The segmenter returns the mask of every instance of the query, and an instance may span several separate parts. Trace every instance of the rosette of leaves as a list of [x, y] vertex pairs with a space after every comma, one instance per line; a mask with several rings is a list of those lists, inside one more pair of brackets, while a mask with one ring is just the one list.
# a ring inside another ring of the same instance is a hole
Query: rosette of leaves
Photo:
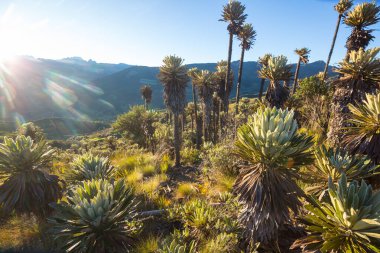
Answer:
[[111, 252], [129, 252], [134, 241], [134, 237], [140, 229], [140, 223], [136, 218], [136, 203], [131, 189], [126, 187], [122, 180], [113, 183], [101, 179], [93, 180], [82, 182], [68, 193], [67, 199], [54, 206], [55, 211], [55, 215], [48, 220], [52, 225], [52, 232], [55, 238], [66, 252], [92, 252], [96, 253]]
[[77, 156], [71, 164], [70, 171], [68, 172], [67, 179], [71, 181], [79, 181], [95, 179], [108, 179], [112, 176], [114, 168], [111, 164], [110, 160], [108, 158], [95, 155], [88, 153], [81, 155]]
[[378, 171], [380, 167], [374, 164], [368, 156], [358, 154], [352, 155], [340, 148], [327, 148], [323, 145], [315, 149], [315, 162], [310, 171], [307, 173], [309, 180], [313, 182], [313, 185], [307, 188], [306, 191], [321, 197], [323, 197], [325, 192], [328, 190], [328, 181], [329, 177], [335, 184], [341, 178], [342, 174], [346, 175], [348, 181], [365, 179], [379, 173]]
[[355, 105], [349, 104], [349, 109], [351, 113], [349, 120], [348, 120], [351, 124], [347, 129], [346, 136], [344, 142], [350, 150], [357, 154], [357, 152], [366, 154], [372, 158], [374, 162], [380, 163], [380, 92], [375, 95], [366, 94], [366, 98], [362, 103]]
[[49, 147], [44, 140], [39, 142], [34, 142], [31, 138], [21, 135], [13, 139], [4, 136], [4, 143], [0, 144], [0, 181], [4, 182], [0, 186], [0, 206], [9, 214], [13, 209], [17, 213], [33, 213], [39, 216], [45, 216], [50, 210], [48, 203], [55, 202], [62, 197], [62, 189], [58, 176], [49, 174], [47, 170], [51, 161], [54, 150]]
[[380, 252], [380, 192], [373, 192], [372, 187], [368, 185], [362, 180], [360, 184], [355, 180], [348, 184], [346, 175], [344, 173], [336, 186], [330, 178], [329, 183], [329, 202], [320, 202], [311, 198], [311, 203], [305, 207], [310, 212], [301, 219], [306, 226], [307, 236], [298, 240], [293, 244], [292, 249], [300, 247], [306, 252], [320, 252], [324, 253], [335, 252], [350, 252], [354, 253], [375, 252]]

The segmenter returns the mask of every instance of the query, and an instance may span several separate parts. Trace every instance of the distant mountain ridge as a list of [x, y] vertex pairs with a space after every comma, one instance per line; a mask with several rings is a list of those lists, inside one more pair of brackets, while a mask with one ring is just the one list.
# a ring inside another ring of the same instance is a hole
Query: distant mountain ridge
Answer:
[[[1, 84], [0, 97], [2, 109], [0, 113], [1, 119], [5, 121], [19, 121], [38, 120], [46, 118], [61, 117], [88, 120], [108, 120], [113, 119], [119, 114], [128, 110], [130, 106], [143, 103], [140, 93], [140, 87], [145, 84], [151, 85], [153, 90], [152, 108], [163, 108], [162, 87], [157, 78], [159, 67], [134, 66], [122, 63], [118, 64], [100, 63], [91, 60], [86, 61], [78, 57], [72, 57], [59, 60], [37, 59], [30, 57], [19, 57], [11, 61], [2, 64], [0, 70], [0, 80]], [[256, 76], [258, 68], [257, 62], [245, 62], [242, 80], [242, 95], [258, 93], [260, 79]], [[324, 62], [319, 61], [301, 66], [300, 78], [316, 74], [323, 70]], [[215, 70], [216, 63], [187, 64], [188, 68], [196, 67], [200, 69]], [[235, 86], [236, 82], [239, 62], [235, 61], [231, 65], [235, 75]], [[188, 100], [191, 98], [190, 87], [189, 83]], [[235, 95], [234, 88], [231, 97]], [[293, 65], [293, 72], [296, 65]]]
[[[108, 111], [103, 111], [104, 114], [112, 114], [112, 112], [119, 114], [128, 110], [130, 106], [143, 103], [140, 93], [140, 87], [143, 85], [148, 84], [152, 86], [153, 91], [152, 108], [160, 108], [164, 107], [162, 96], [162, 86], [157, 79], [157, 75], [159, 72], [159, 67], [134, 66], [129, 68], [105, 77], [95, 80], [94, 84], [105, 92], [100, 96], [102, 99], [111, 103], [114, 107]], [[259, 92], [260, 78], [258, 78], [257, 73], [259, 67], [257, 62], [253, 61], [244, 62], [244, 69], [242, 79], [241, 92], [242, 96], [257, 94]], [[325, 63], [322, 61], [318, 61], [301, 66], [299, 78], [302, 78], [316, 74], [324, 70]], [[200, 63], [198, 64], [188, 64], [187, 67], [190, 68], [196, 67], [199, 69], [214, 71], [217, 63]], [[231, 98], [235, 97], [239, 61], [235, 61], [231, 63], [231, 67], [234, 73], [234, 87], [231, 94]], [[188, 100], [190, 101], [191, 97], [191, 87], [189, 83], [187, 93]], [[295, 72], [296, 65], [292, 63], [292, 71]], [[329, 69], [330, 75], [332, 72], [332, 66]]]

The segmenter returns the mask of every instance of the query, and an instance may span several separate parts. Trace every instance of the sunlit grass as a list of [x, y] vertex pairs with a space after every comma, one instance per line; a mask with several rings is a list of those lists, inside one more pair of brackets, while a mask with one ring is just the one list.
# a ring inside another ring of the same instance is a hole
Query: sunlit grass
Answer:
[[157, 196], [157, 197], [153, 199], [153, 201], [157, 207], [157, 208], [161, 209], [165, 209], [169, 207], [172, 203], [172, 201], [168, 198], [162, 195], [161, 195]]
[[139, 182], [143, 180], [143, 173], [139, 172], [141, 171], [134, 171], [130, 172], [127, 176], [126, 174], [126, 181], [129, 185], [134, 186], [138, 184]]
[[178, 199], [189, 198], [196, 195], [198, 193], [198, 189], [196, 185], [192, 183], [180, 183], [175, 193], [175, 197]]
[[137, 244], [136, 249], [133, 251], [136, 253], [154, 253], [158, 251], [160, 238], [152, 235], [150, 235], [145, 239], [141, 241]]
[[159, 166], [160, 168], [161, 173], [166, 173], [169, 168], [169, 167], [173, 165], [173, 161], [171, 160], [169, 155], [168, 154], [164, 154], [161, 159], [160, 162]]
[[217, 197], [224, 193], [231, 192], [232, 192], [233, 188], [236, 178], [233, 176], [228, 175], [224, 175], [220, 173], [217, 173], [214, 178], [216, 180], [211, 181], [207, 180], [198, 188], [200, 188], [200, 192], [203, 196], [210, 197]]
[[141, 167], [140, 166], [140, 170], [144, 176], [151, 176], [155, 174], [156, 170], [154, 165], [152, 164], [147, 164], [145, 165]]
[[154, 157], [152, 154], [148, 153], [138, 150], [133, 153], [131, 152], [119, 152], [111, 158], [112, 163], [116, 168], [116, 176], [119, 178], [126, 178], [132, 173], [136, 171], [142, 173], [144, 177], [150, 176], [154, 175], [156, 171], [156, 167]]
[[0, 225], [0, 249], [20, 248], [27, 244], [29, 245], [33, 243], [34, 244], [39, 243], [34, 239], [39, 237], [39, 230], [35, 219], [31, 219], [30, 217], [18, 217], [14, 216], [9, 219], [4, 223]]
[[167, 180], [167, 176], [163, 174], [159, 174], [152, 177], [147, 180], [143, 181], [136, 190], [136, 191], [145, 195], [152, 199], [158, 195], [158, 193], [159, 187], [161, 183]]

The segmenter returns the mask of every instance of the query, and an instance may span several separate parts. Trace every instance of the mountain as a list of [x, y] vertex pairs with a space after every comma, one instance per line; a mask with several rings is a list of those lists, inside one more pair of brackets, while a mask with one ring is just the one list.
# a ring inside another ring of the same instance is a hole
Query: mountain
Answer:
[[[140, 93], [140, 87], [145, 84], [151, 85], [153, 90], [152, 108], [163, 108], [162, 91], [162, 86], [157, 79], [159, 67], [134, 66], [123, 64], [116, 64], [98, 63], [92, 60], [86, 61], [78, 57], [67, 58], [60, 60], [38, 59], [31, 57], [19, 57], [0, 64], [0, 116], [2, 121], [14, 122], [33, 121], [49, 118], [72, 118], [78, 120], [112, 120], [119, 114], [128, 110], [130, 106], [143, 103]], [[244, 66], [244, 73], [242, 79], [242, 96], [252, 96], [258, 92], [260, 80], [257, 76], [257, 62], [246, 62]], [[302, 66], [300, 73], [300, 78], [313, 75], [323, 70], [324, 62], [319, 61]], [[215, 70], [216, 63], [203, 63], [201, 64], [188, 64], [189, 68], [195, 67], [202, 69]], [[238, 73], [238, 62], [232, 62], [233, 73]], [[187, 93], [189, 101], [191, 93], [190, 84]], [[235, 97], [235, 88], [230, 96]], [[237, 74], [235, 74], [235, 83], [236, 85]]]
[[[159, 71], [158, 67], [133, 66], [129, 68], [105, 77], [95, 80], [93, 84], [105, 92], [99, 97], [111, 106], [106, 110], [97, 109], [98, 115], [113, 115], [122, 113], [128, 110], [130, 106], [143, 103], [140, 93], [140, 87], [145, 84], [151, 85], [153, 90], [152, 107], [156, 108], [160, 108], [164, 107], [162, 96], [162, 87], [157, 78]], [[244, 70], [242, 80], [241, 92], [242, 96], [255, 96], [259, 91], [260, 80], [257, 76], [258, 66], [257, 62], [251, 61], [244, 63]], [[301, 66], [299, 77], [302, 78], [317, 74], [323, 70], [325, 65], [324, 61], [318, 61]], [[203, 63], [201, 64], [190, 64], [186, 66], [189, 68], [197, 67], [199, 69], [214, 71], [217, 63]], [[239, 63], [240, 62], [236, 61], [231, 64], [232, 69], [235, 73], [234, 78], [235, 78], [234, 85], [236, 85]], [[191, 97], [191, 87], [189, 83], [187, 91], [188, 101]], [[235, 97], [236, 87], [231, 92], [231, 98]], [[292, 64], [292, 69], [294, 74], [296, 68], [296, 64]], [[332, 72], [332, 66], [328, 71]]]
[[125, 64], [115, 64], [97, 63], [94, 61], [85, 61], [78, 57], [68, 58], [60, 60], [36, 59], [32, 57], [20, 56], [4, 62], [0, 65], [0, 96], [1, 106], [0, 115], [2, 120], [9, 121], [15, 121], [34, 120], [53, 117], [71, 117], [88, 119], [86, 112], [87, 104], [97, 101], [102, 91], [91, 83], [94, 80], [126, 69], [131, 66]]

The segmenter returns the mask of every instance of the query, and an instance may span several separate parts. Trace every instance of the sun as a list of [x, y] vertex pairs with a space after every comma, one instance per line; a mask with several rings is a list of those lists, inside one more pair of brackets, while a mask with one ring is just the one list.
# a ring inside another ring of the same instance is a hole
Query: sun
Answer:
[[21, 55], [30, 54], [33, 49], [38, 49], [43, 51], [44, 46], [42, 42], [43, 38], [38, 34], [37, 36], [37, 30], [45, 23], [40, 21], [34, 22], [30, 20], [25, 18], [21, 13], [16, 13], [15, 9], [15, 5], [11, 4], [4, 13], [0, 13], [0, 60], [3, 61], [7, 59], [11, 58], [17, 55]]

